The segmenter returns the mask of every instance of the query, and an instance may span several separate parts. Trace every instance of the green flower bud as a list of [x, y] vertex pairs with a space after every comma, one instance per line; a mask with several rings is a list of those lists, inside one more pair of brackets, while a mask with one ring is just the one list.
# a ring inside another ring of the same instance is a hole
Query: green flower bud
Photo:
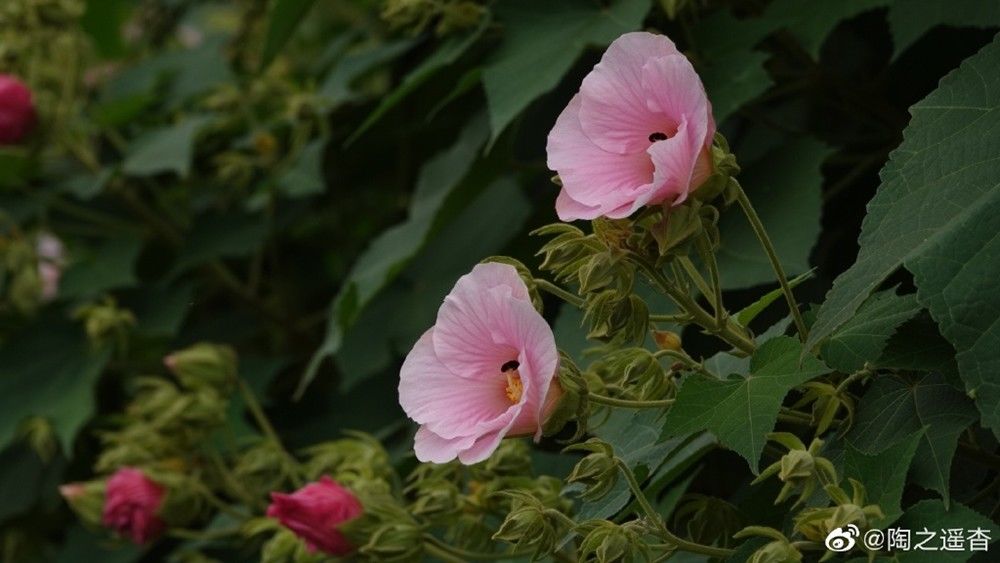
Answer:
[[605, 495], [613, 488], [619, 477], [619, 468], [612, 449], [610, 445], [596, 438], [592, 438], [586, 442], [568, 447], [565, 451], [580, 450], [593, 452], [579, 461], [567, 479], [568, 483], [579, 483], [585, 487], [581, 497], [589, 501], [597, 500]]
[[74, 318], [84, 321], [85, 330], [91, 342], [97, 345], [102, 345], [113, 337], [121, 344], [123, 344], [127, 333], [135, 324], [136, 320], [132, 312], [119, 308], [113, 297], [106, 297], [102, 302], [85, 305], [78, 308], [74, 311]]
[[396, 561], [410, 561], [418, 557], [423, 552], [423, 531], [417, 524], [396, 522], [384, 524], [373, 531], [368, 542], [357, 550], [363, 555], [379, 561], [391, 562]]
[[557, 541], [561, 540], [563, 525], [555, 509], [547, 508], [529, 494], [522, 492], [508, 493], [513, 497], [514, 501], [511, 509], [498, 531], [493, 535], [493, 539], [506, 541], [515, 545], [518, 550], [533, 550], [536, 554], [553, 552]]
[[530, 448], [524, 440], [503, 440], [496, 450], [481, 466], [487, 475], [505, 476], [512, 475], [530, 475], [532, 471], [532, 465], [530, 455]]
[[59, 486], [60, 494], [73, 510], [84, 524], [97, 527], [101, 524], [105, 493], [105, 483], [102, 479], [95, 481], [70, 483]]
[[225, 394], [231, 390], [235, 383], [237, 375], [237, 357], [233, 349], [228, 346], [205, 343], [199, 343], [185, 349], [171, 353], [164, 358], [164, 363], [167, 367], [178, 379], [185, 389], [194, 390], [209, 388]]
[[776, 540], [765, 545], [753, 553], [747, 563], [798, 563], [802, 561], [802, 555], [796, 548], [786, 541], [780, 541]]
[[431, 481], [418, 483], [415, 489], [416, 499], [410, 506], [410, 512], [416, 516], [426, 518], [431, 520], [449, 516], [457, 512], [461, 504], [461, 498], [459, 490], [453, 482], [442, 480]]
[[[703, 224], [699, 211], [702, 205], [697, 199], [691, 198], [683, 204], [675, 207], [665, 208], [659, 219], [649, 227], [649, 233], [656, 245], [656, 252], [660, 257], [672, 254], [687, 254], [687, 244], [702, 232]], [[699, 188], [694, 194], [700, 193], [703, 188]]]
[[660, 350], [663, 350], [682, 351], [681, 343], [682, 344], [680, 335], [673, 331], [659, 330], [653, 330], [652, 332], [655, 343]]
[[242, 453], [238, 458], [233, 468], [233, 476], [244, 488], [256, 496], [265, 497], [272, 491], [284, 489], [286, 484], [297, 470], [281, 447], [269, 440], [263, 440]]
[[813, 473], [815, 465], [813, 457], [808, 450], [791, 450], [780, 459], [780, 470], [778, 474], [779, 479], [784, 482], [801, 482], [811, 477]]
[[261, 554], [261, 563], [319, 563], [328, 559], [327, 555], [318, 551], [314, 552], [310, 551], [304, 541], [299, 538], [288, 529], [280, 528], [263, 547]]
[[585, 534], [580, 546], [580, 559], [586, 561], [596, 561], [600, 563], [620, 562], [637, 560], [641, 558], [648, 559], [648, 550], [640, 535], [631, 528], [619, 525], [607, 520], [591, 520], [580, 524], [576, 531]]
[[339, 482], [349, 485], [360, 480], [380, 480], [391, 481], [394, 474], [388, 454], [380, 443], [369, 435], [358, 432], [347, 432], [351, 437], [325, 443], [310, 447], [303, 452], [308, 459], [304, 466], [307, 477], [316, 479], [327, 474]]

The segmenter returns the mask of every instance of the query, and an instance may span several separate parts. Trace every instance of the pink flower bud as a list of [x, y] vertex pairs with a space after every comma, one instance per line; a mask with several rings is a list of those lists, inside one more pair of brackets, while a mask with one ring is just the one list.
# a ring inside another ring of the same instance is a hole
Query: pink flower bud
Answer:
[[326, 475], [317, 482], [310, 483], [291, 494], [271, 492], [272, 502], [267, 510], [267, 516], [277, 519], [280, 523], [305, 541], [311, 551], [319, 550], [328, 554], [338, 556], [349, 554], [354, 548], [347, 539], [337, 528], [341, 524], [360, 516], [364, 509], [359, 500], [349, 491]]
[[103, 525], [128, 538], [138, 545], [144, 544], [158, 537], [164, 530], [166, 526], [158, 513], [166, 492], [162, 486], [145, 476], [143, 472], [135, 468], [123, 467], [108, 479], [106, 486], [106, 495], [102, 519]]
[[58, 295], [59, 284], [65, 263], [65, 254], [62, 242], [55, 236], [49, 233], [41, 232], [36, 239], [36, 252], [38, 259], [38, 271], [42, 286], [41, 297], [43, 302], [53, 301]]
[[31, 92], [27, 86], [17, 78], [10, 75], [0, 74], [0, 145], [9, 145], [19, 143], [30, 132], [34, 125], [36, 116]]
[[86, 493], [86, 486], [82, 483], [75, 482], [65, 484], [58, 487], [61, 496], [68, 501], [71, 501], [80, 497]]

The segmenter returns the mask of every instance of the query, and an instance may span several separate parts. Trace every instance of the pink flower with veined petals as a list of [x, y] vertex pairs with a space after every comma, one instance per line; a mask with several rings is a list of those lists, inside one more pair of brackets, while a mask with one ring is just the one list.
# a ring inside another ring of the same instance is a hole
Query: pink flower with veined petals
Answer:
[[584, 79], [580, 89], [560, 115], [547, 139], [548, 167], [558, 173], [563, 186], [556, 202], [557, 213], [562, 220], [627, 217], [642, 207], [665, 202], [679, 204], [711, 174], [710, 150], [715, 131], [711, 108], [701, 81], [691, 64], [667, 37], [644, 32], [624, 34], [611, 44], [600, 61]]
[[414, 448], [418, 460], [442, 463], [458, 458], [463, 464], [473, 464], [489, 458], [504, 437], [530, 435], [540, 439], [542, 425], [554, 409], [562, 392], [555, 377], [558, 366], [558, 355], [553, 334], [549, 326], [533, 306], [526, 286], [513, 266], [497, 263], [478, 264], [470, 273], [460, 278], [439, 309], [435, 325], [422, 335], [408, 355], [401, 369], [399, 389], [400, 404], [409, 417], [421, 425], [416, 435]]
[[272, 501], [266, 512], [268, 517], [276, 518], [283, 525], [305, 541], [309, 551], [319, 550], [332, 555], [340, 556], [350, 554], [354, 549], [350, 542], [337, 528], [341, 524], [359, 516], [365, 511], [360, 501], [349, 491], [327, 476], [323, 476], [319, 481], [310, 483], [291, 494], [271, 492]]
[[166, 526], [163, 520], [159, 517], [158, 512], [166, 493], [164, 487], [147, 477], [141, 470], [129, 467], [123, 467], [114, 473], [106, 482], [106, 496], [102, 518], [103, 525], [124, 536], [129, 537], [136, 545], [142, 545], [154, 539], [164, 531]]

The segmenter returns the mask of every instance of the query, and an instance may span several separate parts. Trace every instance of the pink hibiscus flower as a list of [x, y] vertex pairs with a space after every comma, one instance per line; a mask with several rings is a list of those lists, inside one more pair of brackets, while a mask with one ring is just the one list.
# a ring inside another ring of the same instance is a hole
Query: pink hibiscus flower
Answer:
[[711, 107], [700, 79], [691, 64], [667, 37], [644, 32], [624, 34], [611, 44], [600, 61], [584, 79], [580, 89], [560, 115], [547, 140], [548, 167], [559, 174], [562, 188], [556, 202], [557, 213], [562, 220], [627, 217], [643, 206], [669, 202], [678, 205], [711, 174], [710, 148], [716, 130]]
[[399, 389], [400, 404], [409, 417], [421, 425], [415, 437], [415, 452], [418, 460], [442, 463], [458, 458], [462, 463], [471, 464], [487, 459], [504, 437], [530, 435], [540, 439], [541, 426], [554, 409], [562, 392], [554, 378], [558, 365], [558, 355], [552, 330], [531, 303], [528, 290], [513, 266], [497, 263], [478, 264], [470, 273], [460, 278], [440, 308], [435, 325], [424, 333], [407, 356], [401, 369]]

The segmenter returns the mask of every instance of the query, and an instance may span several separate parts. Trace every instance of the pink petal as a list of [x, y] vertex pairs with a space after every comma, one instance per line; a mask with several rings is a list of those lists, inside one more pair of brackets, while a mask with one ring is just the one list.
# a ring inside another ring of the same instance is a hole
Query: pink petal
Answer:
[[643, 83], [643, 66], [652, 58], [679, 55], [672, 41], [666, 37], [645, 32], [635, 32], [623, 35], [611, 44], [591, 73], [584, 79], [580, 90], [582, 98], [580, 117], [582, 128], [590, 140], [604, 150], [621, 154], [630, 154], [642, 151], [650, 144], [648, 138], [651, 133], [665, 129], [672, 129], [670, 122], [664, 122], [663, 115], [647, 105], [649, 94]]
[[706, 93], [699, 77], [688, 59], [681, 54], [649, 59], [643, 67], [641, 79], [650, 110], [666, 115], [672, 122], [679, 125], [682, 117], [686, 117], [690, 127], [693, 123], [697, 131], [710, 132], [709, 139], [714, 133], [714, 121], [709, 110]]
[[414, 449], [417, 459], [422, 462], [445, 463], [454, 460], [463, 451], [475, 444], [476, 437], [465, 437], [450, 439], [440, 437], [425, 427], [420, 427], [415, 435], [414, 444]]
[[[565, 195], [580, 205], [570, 208], [558, 209], [561, 220], [570, 220], [578, 218], [592, 219], [610, 210], [618, 208], [632, 199], [635, 193], [649, 189], [652, 179], [653, 167], [648, 155], [644, 152], [625, 155], [603, 150], [592, 142], [582, 130], [579, 118], [581, 95], [577, 94], [562, 112], [548, 137], [547, 147], [548, 167], [559, 173]], [[584, 205], [593, 208], [590, 213], [578, 213]]]
[[509, 426], [501, 430], [481, 436], [469, 447], [459, 452], [458, 457], [463, 464], [470, 465], [486, 460], [496, 449], [509, 430]]
[[506, 423], [505, 413], [512, 407], [505, 394], [505, 380], [497, 365], [495, 376], [490, 379], [471, 379], [461, 377], [453, 373], [438, 359], [434, 349], [434, 338], [435, 328], [431, 328], [422, 335], [406, 358], [400, 371], [399, 398], [400, 404], [409, 417], [418, 423], [426, 425], [437, 434], [447, 439], [470, 435], [483, 423], [487, 428], [495, 428]]

